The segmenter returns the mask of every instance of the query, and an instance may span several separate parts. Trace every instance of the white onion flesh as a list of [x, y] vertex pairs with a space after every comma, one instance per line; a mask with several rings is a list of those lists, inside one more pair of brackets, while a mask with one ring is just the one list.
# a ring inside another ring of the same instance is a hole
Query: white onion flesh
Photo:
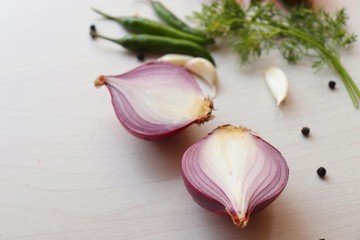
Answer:
[[180, 67], [168, 63], [152, 62], [143, 65], [131, 71], [124, 74], [113, 76], [100, 76], [95, 82], [96, 86], [106, 85], [110, 92], [112, 97], [112, 101], [117, 117], [126, 129], [131, 133], [141, 138], [152, 140], [164, 138], [176, 133], [193, 123], [202, 123], [212, 118], [212, 101], [205, 97], [192, 75]]
[[196, 202], [203, 207], [216, 213], [229, 214], [235, 225], [242, 227], [246, 226], [249, 220], [250, 214], [255, 213], [265, 207], [278, 197], [284, 188], [288, 179], [288, 168], [285, 160], [279, 151], [247, 129], [242, 127], [238, 128], [229, 125], [225, 125], [216, 129], [205, 138], [191, 146], [186, 152], [183, 157], [182, 164], [182, 168], [185, 185]]

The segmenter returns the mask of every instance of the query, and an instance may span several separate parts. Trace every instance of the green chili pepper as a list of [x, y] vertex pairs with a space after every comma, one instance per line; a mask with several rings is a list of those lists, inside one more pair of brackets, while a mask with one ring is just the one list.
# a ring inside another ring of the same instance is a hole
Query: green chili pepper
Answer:
[[197, 29], [195, 29], [189, 26], [175, 15], [159, 1], [152, 0], [151, 2], [154, 10], [158, 17], [162, 19], [164, 22], [173, 27], [184, 32], [208, 39], [208, 43], [214, 43], [214, 40], [212, 39], [207, 38], [206, 34], [203, 32]]
[[208, 39], [180, 31], [172, 27], [153, 21], [149, 19], [138, 17], [117, 17], [111, 16], [96, 9], [93, 9], [94, 11], [108, 19], [114, 20], [123, 26], [129, 31], [133, 33], [146, 34], [156, 35], [175, 38], [178, 39], [182, 39], [190, 41], [195, 42], [202, 45], [209, 43]]
[[131, 34], [119, 39], [115, 39], [104, 36], [99, 34], [95, 31], [91, 31], [90, 33], [93, 38], [97, 37], [111, 41], [116, 43], [128, 49], [136, 51], [155, 51], [167, 53], [174, 53], [185, 54], [197, 57], [201, 57], [207, 59], [215, 65], [214, 60], [209, 53], [205, 48], [193, 42], [186, 40], [145, 34]]

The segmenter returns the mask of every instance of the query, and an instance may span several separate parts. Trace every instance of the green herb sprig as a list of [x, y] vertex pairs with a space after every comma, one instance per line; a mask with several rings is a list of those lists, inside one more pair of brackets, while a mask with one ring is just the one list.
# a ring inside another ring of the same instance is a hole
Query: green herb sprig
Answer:
[[360, 100], [360, 91], [351, 77], [341, 62], [339, 50], [344, 47], [347, 47], [356, 41], [356, 36], [346, 31], [346, 25], [348, 17], [344, 8], [332, 14], [331, 14], [320, 8], [310, 9], [303, 6], [293, 7], [287, 13], [270, 3], [265, 4], [258, 1], [252, 1], [250, 6], [247, 10], [243, 10], [234, 0], [218, 0], [208, 5], [203, 5], [201, 12], [195, 12], [192, 17], [207, 33], [211, 37], [222, 37], [229, 41], [240, 56], [241, 63], [246, 66], [265, 53], [266, 54], [273, 49], [278, 49], [286, 60], [290, 63], [297, 63], [302, 57], [307, 56], [314, 58], [315, 60], [312, 67], [317, 71], [326, 65], [332, 68], [338, 73], [346, 87], [354, 106], [357, 108]]

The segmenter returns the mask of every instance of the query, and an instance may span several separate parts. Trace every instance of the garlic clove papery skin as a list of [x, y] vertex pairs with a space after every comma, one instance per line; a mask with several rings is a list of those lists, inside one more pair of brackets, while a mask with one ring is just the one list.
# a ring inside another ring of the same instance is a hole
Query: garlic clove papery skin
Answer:
[[178, 66], [183, 67], [186, 63], [188, 61], [192, 59], [194, 57], [192, 56], [180, 54], [166, 54], [157, 59], [158, 62], [163, 62], [177, 65]]
[[111, 94], [113, 107], [118, 118], [122, 125], [132, 134], [140, 138], [150, 140], [156, 140], [165, 138], [173, 135], [181, 131], [185, 128], [194, 123], [203, 123], [213, 118], [212, 113], [213, 106], [212, 101], [204, 96], [192, 75], [180, 67], [172, 64], [156, 62], [152, 62], [141, 66], [124, 74], [113, 76], [101, 76], [96, 79], [95, 86], [105, 85]]
[[230, 125], [224, 125], [216, 129], [206, 137], [188, 148], [183, 156], [182, 163], [182, 173], [185, 185], [187, 189], [197, 203], [204, 208], [215, 213], [229, 215], [236, 226], [245, 228], [251, 215], [263, 209], [276, 199], [285, 187], [288, 180], [289, 171], [286, 161], [278, 150], [246, 128], [240, 127], [234, 127]]
[[288, 92], [289, 85], [288, 80], [285, 74], [281, 69], [273, 67], [269, 67], [265, 72], [265, 81], [269, 89], [276, 100], [278, 106], [284, 101], [287, 96]]
[[161, 57], [156, 61], [160, 62], [164, 62], [176, 65], [184, 68], [188, 71], [194, 74], [200, 78], [209, 85], [210, 85], [212, 90], [211, 97], [215, 97], [218, 84], [218, 75], [215, 66], [211, 62], [206, 59], [198, 57], [193, 57], [188, 55], [176, 54], [166, 54]]
[[196, 57], [187, 61], [185, 65], [184, 66], [185, 69], [194, 74], [198, 76], [208, 84], [210, 85], [213, 91], [212, 96], [213, 98], [216, 94], [216, 90], [218, 85], [218, 75], [215, 67], [211, 62], [206, 59], [197, 57]]

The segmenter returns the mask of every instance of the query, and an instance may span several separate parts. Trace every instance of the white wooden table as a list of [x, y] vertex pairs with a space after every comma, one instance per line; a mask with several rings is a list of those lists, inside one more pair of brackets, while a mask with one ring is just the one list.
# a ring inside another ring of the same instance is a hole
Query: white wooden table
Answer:
[[[241, 69], [236, 56], [229, 50], [214, 51], [213, 54], [218, 64], [221, 86], [215, 102], [216, 119], [201, 126], [192, 126], [184, 132], [166, 141], [150, 142], [140, 140], [128, 134], [117, 121], [106, 89], [95, 89], [92, 82], [98, 75], [123, 73], [139, 65], [136, 56], [113, 44], [101, 40], [94, 42], [88, 35], [88, 27], [94, 22], [102, 33], [116, 37], [122, 37], [126, 32], [115, 23], [104, 20], [90, 10], [92, 6], [117, 15], [138, 15], [156, 19], [147, 1], [135, 0], [109, 1], [91, 0], [87, 1], [53, 0], [24, 1], [14, 0], [1, 3], [0, 32], [0, 239], [55, 240], [60, 239], [89, 240], [110, 239], [175, 239], [312, 240], [323, 238], [327, 240], [360, 240], [360, 112], [354, 108], [340, 79], [331, 71], [326, 69], [316, 74], [312, 72], [308, 60], [296, 66], [289, 66], [275, 53], [262, 59], [248, 69]], [[209, 213], [195, 204], [183, 186], [180, 165], [181, 157], [186, 148], [219, 125], [228, 123], [247, 126], [277, 147], [287, 159], [290, 169], [290, 180], [282, 196], [262, 212], [252, 217], [246, 229], [236, 229], [228, 218]], [[264, 83], [263, 70], [270, 65], [282, 68], [290, 79], [290, 94], [285, 104], [279, 110]], [[360, 36], [360, 6], [357, 0], [331, 1], [327, 7], [331, 9], [346, 5], [350, 16], [349, 29]], [[357, 42], [352, 49], [343, 53], [343, 62], [360, 86], [360, 46]], [[182, 18], [200, 7], [201, 0], [164, 0], [165, 4]], [[321, 180], [315, 172], [320, 165], [328, 170], [326, 180]], [[306, 140], [300, 131], [303, 126], [310, 126], [312, 136]], [[331, 78], [337, 82], [336, 91], [331, 91], [327, 85]]]

